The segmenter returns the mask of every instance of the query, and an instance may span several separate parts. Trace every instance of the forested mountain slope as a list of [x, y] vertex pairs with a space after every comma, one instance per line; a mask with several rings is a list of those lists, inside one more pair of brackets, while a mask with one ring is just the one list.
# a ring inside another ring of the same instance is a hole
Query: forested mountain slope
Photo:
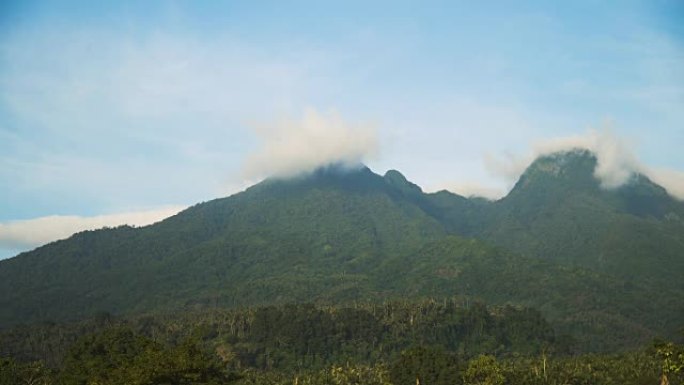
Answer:
[[684, 270], [684, 204], [668, 195], [666, 191], [643, 175], [635, 174], [627, 184], [615, 189], [603, 189], [594, 175], [597, 159], [585, 150], [547, 156], [536, 160], [521, 177], [511, 192], [504, 198], [496, 202], [469, 208], [460, 197], [452, 196], [449, 200], [454, 209], [442, 220], [463, 235], [476, 237], [527, 255], [585, 267], [620, 277], [630, 282], [646, 282], [654, 286], [684, 291], [684, 281], [681, 277]]
[[77, 319], [100, 312], [124, 314], [220, 306], [257, 305], [302, 302], [340, 303], [360, 300], [375, 301], [391, 298], [460, 297], [479, 298], [495, 304], [513, 303], [539, 308], [555, 327], [575, 335], [585, 350], [601, 350], [635, 346], [657, 335], [672, 336], [684, 323], [684, 264], [684, 206], [646, 178], [637, 176], [632, 182], [616, 190], [603, 190], [592, 174], [597, 160], [587, 152], [570, 152], [538, 159], [525, 173], [510, 194], [497, 202], [466, 198], [446, 192], [427, 194], [394, 170], [381, 177], [366, 168], [346, 170], [332, 165], [303, 177], [286, 180], [269, 179], [238, 194], [196, 205], [159, 223], [141, 228], [122, 227], [81, 233], [0, 262], [0, 328], [24, 322]]
[[162, 222], [143, 228], [122, 227], [81, 233], [0, 263], [0, 324], [77, 317], [97, 311], [125, 312], [220, 302], [224, 304], [298, 301], [325, 297], [338, 299], [353, 298], [367, 294], [368, 275], [385, 257], [420, 247], [421, 243], [445, 235], [442, 225], [414, 205], [406, 201], [381, 177], [365, 169], [348, 173], [332, 168], [320, 170], [309, 178], [287, 181], [266, 181], [234, 196], [196, 205]]

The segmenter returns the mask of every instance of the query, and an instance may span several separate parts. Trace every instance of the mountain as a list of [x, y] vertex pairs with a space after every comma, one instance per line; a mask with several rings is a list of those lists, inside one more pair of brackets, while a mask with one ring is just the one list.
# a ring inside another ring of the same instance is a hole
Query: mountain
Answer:
[[268, 180], [234, 196], [196, 205], [162, 222], [143, 228], [122, 227], [81, 233], [3, 262], [0, 266], [0, 319], [29, 320], [77, 317], [95, 311], [123, 312], [218, 301], [229, 304], [282, 301], [299, 301], [311, 298], [321, 285], [343, 297], [345, 291], [354, 291], [366, 283], [357, 272], [367, 270], [378, 264], [384, 256], [399, 250], [415, 248], [419, 241], [439, 238], [445, 234], [440, 224], [413, 205], [399, 198], [400, 194], [383, 179], [366, 168], [351, 173], [332, 168], [319, 170], [309, 177], [295, 180]]
[[[616, 189], [603, 189], [594, 174], [598, 159], [587, 151], [572, 151], [539, 158], [526, 170], [512, 190], [505, 198], [470, 212], [467, 222], [472, 226], [466, 229], [451, 226], [460, 235], [475, 237], [528, 256], [546, 259], [614, 275], [630, 282], [637, 281], [681, 291], [684, 287], [681, 275], [684, 270], [684, 204], [668, 195], [666, 191], [643, 175], [634, 174], [628, 183]], [[457, 212], [468, 212], [461, 197], [452, 197], [452, 204]], [[459, 217], [453, 215], [446, 220], [458, 223]]]
[[127, 314], [224, 306], [245, 306], [311, 301], [327, 303], [432, 297], [479, 298], [494, 304], [511, 303], [539, 308], [559, 331], [574, 334], [583, 350], [601, 350], [631, 347], [657, 335], [672, 336], [684, 323], [684, 288], [679, 278], [684, 272], [683, 206], [642, 175], [618, 190], [603, 190], [592, 174], [597, 160], [588, 152], [569, 152], [541, 158], [531, 165], [508, 196], [496, 202], [462, 197], [445, 191], [427, 194], [394, 169], [381, 176], [364, 167], [348, 169], [332, 165], [295, 179], [269, 179], [233, 196], [199, 204], [156, 224], [142, 228], [122, 227], [81, 233], [0, 262], [0, 328], [24, 322], [57, 321], [82, 318], [100, 312]]

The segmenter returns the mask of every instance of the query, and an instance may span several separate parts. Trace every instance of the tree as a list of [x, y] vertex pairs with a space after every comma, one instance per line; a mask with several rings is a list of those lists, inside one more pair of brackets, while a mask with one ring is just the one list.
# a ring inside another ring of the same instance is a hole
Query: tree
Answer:
[[398, 385], [414, 385], [419, 384], [428, 385], [449, 385], [460, 384], [459, 368], [458, 361], [455, 356], [437, 348], [422, 347], [418, 347], [402, 352], [400, 357], [393, 363], [390, 369], [390, 379], [393, 384]]
[[129, 328], [121, 327], [108, 330], [102, 333], [84, 337], [72, 348], [66, 360], [64, 369], [61, 376], [62, 381], [67, 384], [138, 385], [171, 384], [176, 385], [203, 384], [210, 385], [228, 383], [240, 378], [233, 373], [228, 372], [216, 356], [201, 349], [197, 340], [189, 339], [174, 347], [167, 347], [148, 338], [136, 334]]
[[11, 358], [0, 358], [0, 385], [16, 385], [20, 384], [25, 385], [49, 385], [53, 383], [53, 374], [41, 361], [36, 361], [24, 364], [19, 363]]
[[678, 346], [671, 342], [658, 342], [655, 347], [657, 356], [660, 358], [662, 371], [661, 378], [661, 385], [669, 385], [671, 377], [684, 371], [684, 346]]
[[464, 383], [468, 385], [502, 385], [505, 380], [501, 366], [498, 363], [495, 357], [488, 355], [481, 355], [470, 361], [464, 375]]

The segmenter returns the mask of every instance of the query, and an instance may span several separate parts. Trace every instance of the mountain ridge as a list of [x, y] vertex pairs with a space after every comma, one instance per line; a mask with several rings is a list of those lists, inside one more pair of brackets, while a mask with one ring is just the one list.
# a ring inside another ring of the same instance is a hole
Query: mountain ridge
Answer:
[[[602, 190], [589, 167], [596, 160], [585, 154], [559, 169], [541, 163], [543, 173], [532, 168], [511, 193], [497, 202], [466, 198], [449, 192], [426, 193], [394, 169], [380, 176], [364, 166], [352, 169], [330, 166], [294, 179], [268, 179], [233, 196], [197, 204], [157, 224], [139, 228], [123, 227], [85, 232], [0, 262], [0, 328], [23, 322], [76, 319], [102, 311], [125, 314], [192, 307], [259, 305], [309, 301], [332, 302], [430, 296], [470, 296], [501, 304], [509, 303], [538, 306], [561, 329], [582, 334], [581, 340], [589, 349], [601, 350], [623, 337], [624, 347], [660, 334], [671, 335], [684, 323], [684, 285], [676, 278], [684, 274], [684, 226], [672, 218], [683, 206], [645, 181], [636, 179], [635, 187], [624, 186], [617, 190]], [[609, 325], [615, 329], [613, 342], [590, 342]]]

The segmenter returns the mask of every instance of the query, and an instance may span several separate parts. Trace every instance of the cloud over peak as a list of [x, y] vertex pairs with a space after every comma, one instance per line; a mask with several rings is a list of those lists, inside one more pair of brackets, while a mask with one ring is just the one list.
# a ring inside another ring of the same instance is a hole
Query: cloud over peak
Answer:
[[342, 119], [337, 112], [321, 113], [313, 109], [307, 109], [301, 120], [283, 119], [272, 124], [255, 126], [254, 131], [261, 142], [261, 147], [248, 157], [243, 170], [245, 175], [250, 178], [271, 176], [280, 177], [290, 177], [313, 171], [319, 167], [332, 164], [353, 165], [363, 162], [377, 153], [378, 145], [374, 128], [368, 125], [350, 124]]
[[586, 134], [549, 140], [537, 143], [533, 147], [534, 158], [554, 153], [572, 150], [588, 150], [596, 156], [597, 164], [594, 174], [603, 188], [610, 189], [620, 187], [629, 181], [634, 173], [640, 173], [642, 168], [637, 160], [633, 150], [629, 143], [616, 135], [608, 127], [600, 130], [590, 129]]
[[618, 188], [629, 182], [634, 174], [643, 174], [666, 189], [670, 195], [684, 201], [684, 173], [672, 170], [656, 168], [643, 164], [635, 154], [634, 145], [630, 142], [616, 135], [612, 129], [608, 127], [599, 129], [590, 129], [584, 134], [544, 140], [533, 143], [529, 152], [525, 155], [485, 156], [485, 165], [490, 173], [505, 180], [508, 185], [512, 186], [529, 165], [537, 158], [556, 153], [577, 150], [588, 150], [596, 156], [597, 164], [594, 175], [604, 189], [610, 189]]

